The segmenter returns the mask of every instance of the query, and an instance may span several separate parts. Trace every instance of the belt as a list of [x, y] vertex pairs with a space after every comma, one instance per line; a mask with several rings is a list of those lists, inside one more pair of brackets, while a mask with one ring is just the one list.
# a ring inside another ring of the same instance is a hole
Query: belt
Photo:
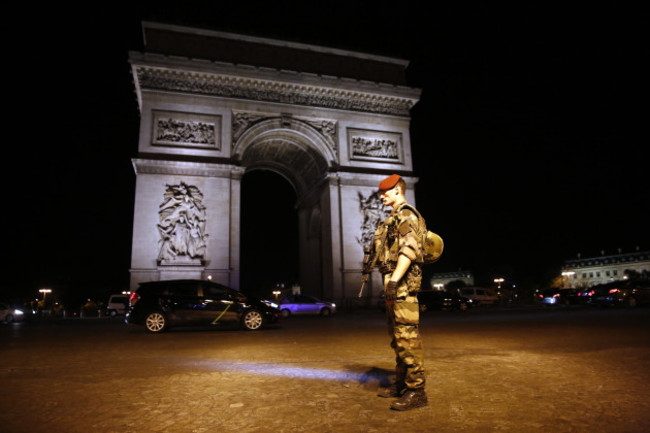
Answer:
[[385, 294], [385, 302], [388, 304], [392, 304], [399, 300], [404, 300], [407, 298], [404, 296], [396, 296], [396, 294]]

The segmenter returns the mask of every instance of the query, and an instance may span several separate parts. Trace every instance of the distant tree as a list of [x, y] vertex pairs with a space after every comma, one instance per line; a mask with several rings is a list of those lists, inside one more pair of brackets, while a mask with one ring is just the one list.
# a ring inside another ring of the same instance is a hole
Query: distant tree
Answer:
[[560, 275], [555, 277], [551, 280], [550, 287], [551, 288], [563, 288], [563, 282], [564, 284], [563, 277]]
[[646, 270], [638, 271], [630, 269], [625, 269], [624, 274], [627, 278], [629, 281], [640, 282], [649, 282], [650, 280], [650, 271]]

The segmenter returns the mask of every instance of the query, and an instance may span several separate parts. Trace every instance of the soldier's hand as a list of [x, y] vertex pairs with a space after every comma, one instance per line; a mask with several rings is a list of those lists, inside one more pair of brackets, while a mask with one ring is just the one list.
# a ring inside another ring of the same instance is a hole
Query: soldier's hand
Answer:
[[388, 282], [386, 289], [389, 290], [396, 290], [398, 286], [398, 282], [392, 280]]

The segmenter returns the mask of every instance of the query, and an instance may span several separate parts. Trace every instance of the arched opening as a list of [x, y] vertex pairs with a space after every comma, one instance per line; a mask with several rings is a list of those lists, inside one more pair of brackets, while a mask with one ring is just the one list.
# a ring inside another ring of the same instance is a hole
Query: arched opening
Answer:
[[294, 283], [298, 283], [299, 273], [299, 245], [298, 214], [295, 207], [297, 195], [293, 187], [285, 178], [270, 170], [257, 169], [244, 173], [241, 185], [241, 226], [240, 286], [243, 292], [268, 298], [276, 284], [281, 283], [289, 288]]
[[[285, 116], [265, 120], [255, 123], [243, 131], [233, 147], [233, 157], [246, 171], [242, 179], [240, 278], [240, 288], [251, 293], [258, 293], [268, 297], [277, 283], [284, 283], [287, 290], [295, 283], [299, 284], [301, 292], [320, 297], [333, 285], [323, 279], [323, 259], [328, 256], [322, 241], [323, 220], [320, 208], [322, 200], [327, 200], [328, 162], [335, 157], [333, 141], [314, 126]], [[254, 182], [261, 184], [251, 189], [251, 181], [258, 176], [265, 176]], [[289, 188], [293, 188], [292, 192], [286, 196], [277, 195]], [[291, 209], [292, 215], [283, 215], [283, 209]], [[278, 188], [280, 180], [286, 186]], [[271, 188], [275, 181], [276, 191]]]

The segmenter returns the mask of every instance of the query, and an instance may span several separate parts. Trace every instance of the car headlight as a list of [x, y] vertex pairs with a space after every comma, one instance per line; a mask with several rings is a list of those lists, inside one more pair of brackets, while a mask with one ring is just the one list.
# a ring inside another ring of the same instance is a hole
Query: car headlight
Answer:
[[263, 303], [268, 306], [274, 308], [279, 308], [279, 305], [270, 301], [264, 300]]
[[16, 309], [15, 311], [14, 309], [14, 314], [17, 315], [22, 315], [24, 314], [22, 310]]

